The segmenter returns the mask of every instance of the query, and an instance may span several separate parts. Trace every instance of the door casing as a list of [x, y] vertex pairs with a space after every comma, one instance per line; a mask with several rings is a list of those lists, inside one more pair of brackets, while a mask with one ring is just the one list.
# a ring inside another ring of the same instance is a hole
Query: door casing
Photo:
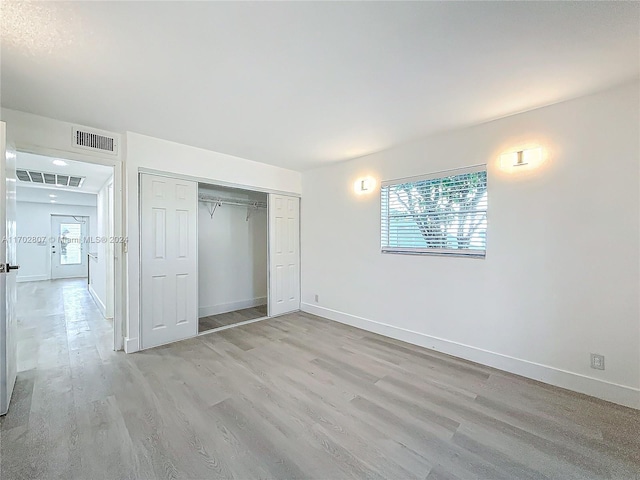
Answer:
[[55, 158], [105, 166], [113, 168], [113, 211], [114, 215], [113, 230], [113, 236], [117, 239], [122, 239], [126, 241], [113, 243], [113, 292], [113, 323], [114, 327], [113, 334], [113, 350], [123, 350], [126, 327], [125, 323], [127, 310], [126, 293], [126, 287], [127, 281], [125, 260], [128, 249], [128, 242], [125, 234], [126, 230], [124, 210], [124, 164], [119, 158], [111, 158], [94, 157], [89, 154], [66, 151], [25, 143], [15, 145], [18, 152], [30, 153]]

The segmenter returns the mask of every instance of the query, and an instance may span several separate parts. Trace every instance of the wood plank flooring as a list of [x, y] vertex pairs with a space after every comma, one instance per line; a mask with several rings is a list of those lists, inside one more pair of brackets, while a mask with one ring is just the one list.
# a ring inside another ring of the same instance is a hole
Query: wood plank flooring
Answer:
[[20, 371], [11, 409], [0, 425], [0, 479], [128, 479], [303, 478], [326, 479], [360, 478], [381, 479], [638, 479], [640, 471], [640, 413], [312, 316], [298, 313], [246, 325], [131, 355], [109, 351], [110, 325], [102, 319], [83, 286], [68, 282], [42, 282], [20, 285]]
[[221, 327], [232, 325], [246, 321], [261, 318], [267, 316], [267, 304], [259, 306], [220, 314], [199, 318], [199, 333]]

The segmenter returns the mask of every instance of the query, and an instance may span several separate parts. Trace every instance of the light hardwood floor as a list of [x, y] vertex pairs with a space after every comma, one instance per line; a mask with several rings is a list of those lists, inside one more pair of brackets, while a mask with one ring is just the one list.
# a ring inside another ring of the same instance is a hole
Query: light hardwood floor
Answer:
[[262, 305], [260, 306], [254, 307], [200, 318], [199, 321], [199, 333], [214, 329], [264, 317], [267, 316], [267, 305]]
[[579, 395], [301, 313], [258, 322], [131, 355], [110, 351], [111, 326], [101, 318], [82, 285], [71, 281], [20, 285], [20, 373], [10, 411], [0, 424], [0, 479], [124, 479], [305, 478], [328, 479], [355, 478], [390, 479], [636, 479], [640, 470], [640, 412]]

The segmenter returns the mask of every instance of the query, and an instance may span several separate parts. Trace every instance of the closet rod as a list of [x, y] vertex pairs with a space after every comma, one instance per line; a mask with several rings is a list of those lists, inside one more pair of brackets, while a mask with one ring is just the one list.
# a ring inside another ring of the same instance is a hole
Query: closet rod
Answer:
[[226, 198], [200, 194], [198, 197], [200, 202], [209, 203], [213, 203], [219, 205], [229, 205], [246, 207], [263, 208], [267, 208], [267, 203], [262, 201], [245, 200], [235, 199]]

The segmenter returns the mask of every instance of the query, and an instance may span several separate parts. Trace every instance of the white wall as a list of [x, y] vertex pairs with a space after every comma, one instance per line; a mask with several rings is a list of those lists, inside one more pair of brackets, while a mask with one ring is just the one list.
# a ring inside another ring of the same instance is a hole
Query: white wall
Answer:
[[[247, 209], [243, 207], [223, 205], [216, 208], [212, 219], [206, 204], [200, 202], [198, 213], [198, 247], [199, 313], [201, 317], [267, 304], [267, 218], [266, 209], [253, 210], [247, 221]], [[267, 201], [267, 195], [244, 195], [237, 192], [232, 193], [201, 187], [200, 192], [225, 198], [246, 199]]]
[[[48, 239], [51, 235], [51, 214], [85, 216], [90, 217], [89, 226], [87, 236], [93, 236], [97, 226], [97, 214], [95, 206], [76, 205], [65, 205], [45, 203], [22, 202], [18, 197], [16, 216], [16, 229], [18, 237], [43, 237]], [[19, 242], [16, 246], [18, 264], [20, 268], [17, 275], [17, 282], [49, 280], [51, 276], [51, 245], [48, 241], [42, 244]], [[85, 252], [88, 253], [94, 246], [85, 244]]]
[[138, 174], [141, 169], [166, 172], [193, 177], [214, 184], [232, 184], [246, 186], [258, 190], [267, 190], [299, 194], [301, 190], [301, 173], [215, 152], [163, 140], [134, 133], [126, 132], [126, 176], [127, 234], [129, 241], [127, 260], [128, 319], [125, 342], [125, 351], [132, 352], [139, 350], [139, 329], [139, 253], [140, 247], [138, 221]]
[[[474, 127], [435, 136], [347, 162], [303, 174], [302, 252], [303, 310], [431, 348], [640, 409], [639, 215], [639, 85], [635, 83], [598, 94], [554, 105]], [[488, 246], [486, 260], [424, 256], [381, 255], [379, 193], [368, 196], [354, 196], [353, 183], [361, 176], [370, 175], [382, 181], [481, 163], [488, 163], [489, 193]], [[535, 144], [542, 145], [548, 160], [537, 170], [501, 171], [498, 162], [500, 153]], [[606, 355], [606, 371], [590, 369], [590, 351]]]

